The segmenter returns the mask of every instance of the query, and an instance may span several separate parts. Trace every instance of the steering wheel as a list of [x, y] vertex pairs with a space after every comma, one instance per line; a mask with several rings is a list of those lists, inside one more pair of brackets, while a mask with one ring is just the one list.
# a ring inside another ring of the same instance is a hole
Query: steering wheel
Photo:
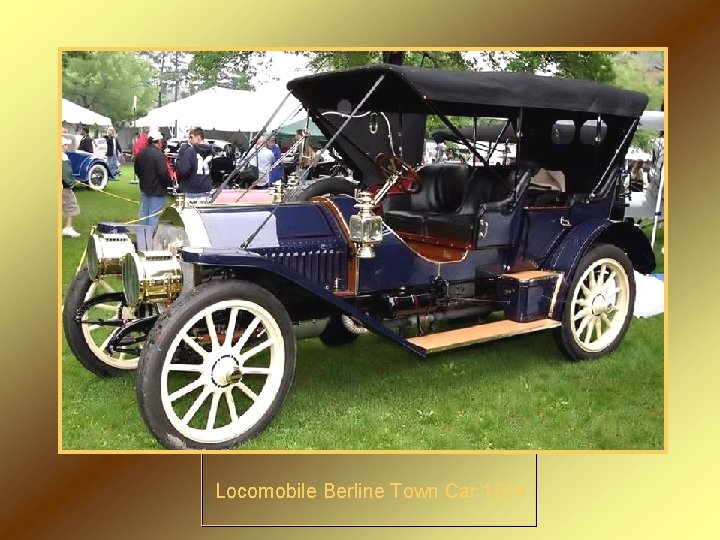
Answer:
[[399, 177], [398, 186], [401, 190], [407, 193], [414, 194], [420, 192], [422, 188], [421, 180], [417, 172], [412, 165], [395, 155], [384, 153], [379, 153], [375, 159], [375, 163], [383, 178], [386, 180], [395, 174]]

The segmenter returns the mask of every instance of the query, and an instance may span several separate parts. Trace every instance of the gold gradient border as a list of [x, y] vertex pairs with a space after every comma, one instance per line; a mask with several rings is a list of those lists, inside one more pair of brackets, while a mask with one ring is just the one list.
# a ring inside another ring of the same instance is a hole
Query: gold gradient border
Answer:
[[[4, 11], [2, 24], [4, 82], [1, 102], [4, 130], [0, 131], [6, 184], [2, 222], [4, 256], [0, 271], [4, 305], [1, 328], [6, 370], [2, 382], [3, 458], [0, 467], [4, 503], [0, 508], [0, 538], [50, 538], [57, 537], [123, 539], [129, 536], [167, 538], [237, 538], [237, 530], [200, 530], [198, 512], [198, 457], [185, 455], [57, 455], [57, 341], [46, 335], [58, 326], [56, 281], [51, 274], [58, 260], [57, 197], [46, 192], [57, 185], [57, 50], [108, 44], [114, 47], [169, 48], [335, 48], [429, 44], [456, 48], [574, 46], [669, 47], [665, 65], [673, 64], [673, 108], [672, 191], [673, 246], [672, 339], [666, 341], [667, 396], [673, 399], [666, 416], [666, 453], [655, 455], [600, 454], [546, 454], [539, 456], [539, 529], [493, 531], [507, 538], [638, 538], [708, 537], [717, 508], [717, 381], [719, 377], [714, 338], [718, 329], [712, 268], [718, 267], [714, 238], [717, 195], [720, 191], [714, 170], [718, 123], [715, 31], [719, 21], [717, 3], [689, 1], [667, 5], [611, 0], [600, 5], [552, 2], [491, 6], [463, 0], [447, 5], [424, 1], [392, 4], [369, 1], [344, 7], [323, 0], [298, 8], [297, 2], [278, 2], [276, 6], [214, 3], [194, 10], [183, 6], [129, 2], [116, 6], [28, 2]], [[375, 529], [373, 537], [437, 538], [439, 531], [417, 529]], [[303, 529], [292, 532], [294, 538], [336, 538], [336, 530]], [[475, 531], [442, 530], [443, 538], [475, 538]], [[342, 530], [345, 538], [367, 538], [367, 531]], [[275, 538], [277, 530], [253, 530], [257, 538]]]

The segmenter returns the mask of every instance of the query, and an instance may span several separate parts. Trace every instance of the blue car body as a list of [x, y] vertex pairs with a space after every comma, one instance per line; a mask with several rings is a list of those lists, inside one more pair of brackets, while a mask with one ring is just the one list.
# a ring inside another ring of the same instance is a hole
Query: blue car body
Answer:
[[78, 150], [70, 150], [66, 152], [72, 167], [74, 178], [94, 190], [104, 190], [108, 180], [115, 177], [111, 173], [108, 165], [105, 160], [87, 152]]

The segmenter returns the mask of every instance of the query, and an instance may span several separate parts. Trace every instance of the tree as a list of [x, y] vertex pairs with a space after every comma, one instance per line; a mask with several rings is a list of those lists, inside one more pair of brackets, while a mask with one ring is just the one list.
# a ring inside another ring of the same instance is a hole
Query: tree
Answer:
[[597, 51], [497, 51], [489, 55], [490, 64], [496, 69], [519, 72], [536, 73], [551, 73], [564, 77], [591, 80], [607, 83], [611, 82], [616, 78], [613, 63], [614, 52]]
[[156, 74], [151, 83], [158, 87], [156, 106], [161, 106], [169, 102], [178, 100], [186, 95], [185, 87], [186, 89], [189, 73], [189, 64], [192, 58], [190, 54], [179, 51], [144, 51], [139, 53], [141, 57], [146, 58], [152, 65]]
[[219, 85], [234, 89], [252, 89], [250, 82], [255, 73], [255, 69], [251, 62], [252, 59], [264, 56], [265, 51], [212, 51], [195, 53], [190, 64], [190, 74], [193, 79], [192, 83], [198, 91]]
[[143, 115], [154, 105], [157, 90], [149, 84], [154, 74], [148, 61], [131, 52], [90, 52], [87, 57], [77, 56], [69, 57], [62, 74], [62, 89], [64, 97], [87, 108], [111, 118], [115, 124], [120, 125], [133, 119], [133, 97], [137, 96], [136, 118]]
[[377, 64], [381, 62], [432, 68], [453, 69], [465, 71], [474, 68], [473, 62], [465, 59], [460, 51], [313, 51], [300, 53], [307, 57], [310, 69], [315, 72]]
[[84, 58], [84, 59], [88, 58], [92, 53], [85, 51], [62, 51], [62, 67], [64, 71], [70, 59], [75, 58]]
[[[614, 59], [614, 68], [617, 74], [614, 84], [620, 87], [645, 93], [649, 96], [648, 110], [660, 110], [664, 94], [664, 60], [662, 53], [646, 52], [631, 53], [625, 52], [617, 55]], [[659, 133], [654, 130], [638, 129], [631, 144], [647, 152], [652, 150], [653, 143]]]

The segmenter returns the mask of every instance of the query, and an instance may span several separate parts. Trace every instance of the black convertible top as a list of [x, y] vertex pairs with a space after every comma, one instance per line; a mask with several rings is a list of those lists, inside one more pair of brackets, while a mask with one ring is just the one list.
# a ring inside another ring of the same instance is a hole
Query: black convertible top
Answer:
[[[471, 127], [467, 127], [459, 128], [458, 131], [469, 141], [475, 140], [477, 141], [494, 142], [503, 132], [504, 124], [495, 124], [493, 125], [479, 125], [475, 128]], [[432, 132], [431, 137], [436, 143], [442, 143], [446, 141], [463, 142], [456, 133], [447, 128], [445, 129], [439, 129]], [[506, 142], [517, 143], [517, 138], [513, 126], [509, 124], [499, 142]]]
[[340, 100], [346, 100], [354, 108], [382, 74], [386, 77], [361, 109], [391, 112], [428, 112], [428, 101], [446, 114], [473, 114], [481, 107], [493, 107], [550, 109], [627, 117], [640, 117], [649, 99], [644, 93], [626, 90], [590, 81], [507, 72], [467, 72], [431, 69], [385, 64], [379, 64], [301, 77], [288, 82], [287, 88], [308, 108], [338, 110]]

